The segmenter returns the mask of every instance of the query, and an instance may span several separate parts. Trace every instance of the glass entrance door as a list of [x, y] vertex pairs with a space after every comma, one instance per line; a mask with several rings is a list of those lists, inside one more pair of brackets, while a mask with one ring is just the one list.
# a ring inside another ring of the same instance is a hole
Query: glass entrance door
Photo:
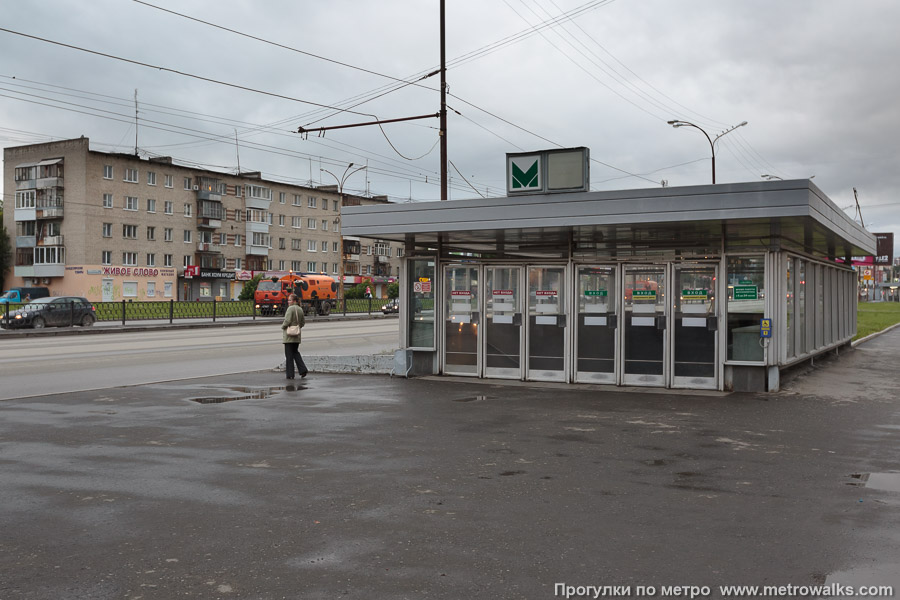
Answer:
[[716, 284], [717, 268], [713, 265], [675, 264], [674, 269], [674, 291], [672, 387], [706, 388], [718, 389], [717, 362], [718, 319], [716, 297]]
[[477, 376], [479, 372], [478, 350], [479, 344], [479, 300], [478, 296], [479, 268], [470, 266], [448, 266], [445, 270], [445, 300], [444, 373], [451, 375], [464, 375]]
[[565, 267], [536, 267], [528, 267], [528, 329], [526, 333], [528, 351], [526, 377], [530, 380], [555, 381], [566, 381], [566, 362], [565, 357], [567, 320], [565, 294]]
[[633, 266], [625, 265], [624, 270], [623, 339], [623, 384], [630, 385], [664, 386], [666, 382], [666, 337], [667, 329], [666, 304], [666, 270], [664, 266]]
[[485, 270], [485, 303], [484, 336], [485, 340], [484, 361], [484, 377], [496, 378], [521, 379], [523, 375], [522, 346], [523, 330], [523, 306], [524, 302], [521, 278], [522, 268], [509, 266], [487, 266]]
[[616, 371], [617, 324], [617, 311], [616, 268], [611, 266], [579, 266], [577, 272], [576, 291], [577, 295], [576, 368], [576, 382], [608, 383], [617, 384]]

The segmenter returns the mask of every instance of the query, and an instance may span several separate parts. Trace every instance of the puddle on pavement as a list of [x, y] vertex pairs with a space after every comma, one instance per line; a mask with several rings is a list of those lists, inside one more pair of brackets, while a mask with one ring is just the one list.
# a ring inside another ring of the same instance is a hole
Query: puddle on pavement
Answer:
[[233, 401], [244, 400], [254, 400], [267, 399], [272, 397], [281, 391], [295, 391], [302, 388], [299, 386], [290, 385], [286, 386], [259, 388], [252, 388], [241, 386], [237, 386], [215, 387], [216, 390], [222, 392], [232, 392], [237, 395], [214, 395], [188, 398], [188, 400], [201, 404], [216, 404]]
[[856, 481], [854, 481], [847, 484], [885, 491], [900, 492], [900, 472], [889, 472], [887, 473], [871, 473], [853, 474], [849, 476]]
[[467, 402], [480, 401], [487, 400], [489, 396], [481, 395], [476, 395], [478, 396], [453, 399], [452, 402]]

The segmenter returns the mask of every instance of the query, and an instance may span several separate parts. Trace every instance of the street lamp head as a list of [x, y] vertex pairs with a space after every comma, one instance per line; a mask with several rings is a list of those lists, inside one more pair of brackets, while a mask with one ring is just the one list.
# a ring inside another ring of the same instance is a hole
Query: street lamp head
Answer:
[[749, 123], [746, 121], [742, 121], [738, 126], [738, 127], [745, 126]]

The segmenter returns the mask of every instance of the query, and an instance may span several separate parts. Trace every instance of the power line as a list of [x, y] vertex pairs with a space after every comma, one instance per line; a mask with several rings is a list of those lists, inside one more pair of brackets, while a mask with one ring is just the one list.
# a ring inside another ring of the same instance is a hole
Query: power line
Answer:
[[168, 72], [183, 76], [242, 90], [269, 96], [337, 111], [378, 118], [376, 115], [354, 111], [279, 94], [206, 77], [166, 67], [155, 65], [89, 49], [0, 27], [1, 31], [47, 43], [136, 65]]

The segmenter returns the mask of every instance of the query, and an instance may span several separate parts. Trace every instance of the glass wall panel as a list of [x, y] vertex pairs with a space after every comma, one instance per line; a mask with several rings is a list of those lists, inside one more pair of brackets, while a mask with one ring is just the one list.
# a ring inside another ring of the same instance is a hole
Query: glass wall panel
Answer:
[[796, 326], [797, 332], [795, 351], [796, 355], [801, 355], [807, 352], [806, 333], [807, 333], [806, 308], [806, 279], [807, 261], [800, 259], [795, 259], [796, 268], [795, 289], [795, 318], [794, 322]]
[[445, 372], [449, 374], [457, 374], [478, 375], [478, 349], [479, 301], [478, 297], [479, 281], [479, 269], [475, 267], [447, 267], [444, 291], [445, 312]]
[[790, 359], [795, 356], [794, 329], [794, 267], [795, 259], [789, 257], [785, 257], [786, 273], [786, 289], [785, 293], [786, 313], [785, 331], [786, 349], [786, 358]]
[[626, 266], [624, 276], [624, 377], [626, 383], [636, 383], [664, 385], [664, 378], [666, 294], [665, 283], [665, 269], [661, 267], [648, 267]]
[[615, 381], [616, 331], [617, 300], [615, 267], [582, 266], [578, 268], [577, 289], [578, 314], [577, 319], [577, 370], [581, 380]]
[[765, 256], [733, 256], [727, 258], [728, 311], [727, 336], [727, 359], [738, 361], [764, 361], [764, 351], [759, 343], [760, 320], [764, 317], [765, 301]]
[[824, 284], [825, 288], [824, 295], [824, 337], [826, 345], [830, 345], [834, 340], [833, 333], [834, 315], [834, 298], [833, 279], [834, 269], [827, 266], [824, 270]]
[[716, 366], [717, 313], [716, 300], [716, 267], [712, 265], [676, 265], [674, 270], [673, 295], [674, 306], [673, 317], [673, 377], [678, 378], [682, 377], [697, 385], [700, 379], [706, 379], [711, 388], [715, 386]]
[[565, 380], [565, 330], [566, 326], [565, 267], [528, 267], [528, 280], [528, 375], [529, 379]]
[[429, 349], [435, 349], [434, 310], [435, 259], [411, 259], [407, 262], [408, 290], [407, 305], [409, 309], [407, 313], [407, 328], [408, 334], [407, 347]]
[[815, 281], [816, 289], [816, 317], [814, 322], [815, 328], [815, 347], [820, 348], [824, 346], [824, 289], [824, 273], [830, 268], [822, 265], [817, 265], [816, 270], [816, 277]]

